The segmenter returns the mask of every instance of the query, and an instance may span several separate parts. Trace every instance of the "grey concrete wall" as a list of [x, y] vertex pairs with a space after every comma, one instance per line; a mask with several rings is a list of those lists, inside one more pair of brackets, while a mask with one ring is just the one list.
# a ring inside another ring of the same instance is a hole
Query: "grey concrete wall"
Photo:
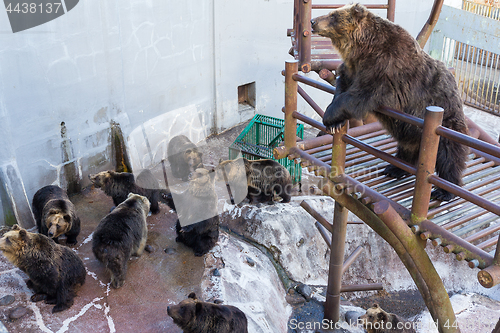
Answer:
[[[58, 184], [67, 189], [75, 177], [80, 179], [75, 188], [88, 185], [87, 174], [113, 167], [110, 143], [110, 123], [118, 123], [124, 135], [134, 169], [156, 165], [165, 155], [167, 142], [172, 135], [184, 133], [197, 142], [212, 133], [224, 130], [259, 113], [282, 118], [284, 86], [281, 74], [291, 44], [285, 30], [292, 27], [293, 0], [233, 0], [211, 1], [187, 0], [178, 2], [163, 0], [85, 0], [59, 18], [28, 30], [12, 34], [6, 11], [0, 10], [0, 199], [0, 216], [13, 216], [27, 227], [34, 223], [28, 205], [36, 190], [45, 185]], [[399, 0], [397, 7], [396, 21], [409, 29], [415, 35], [426, 20], [432, 1], [414, 2]], [[238, 111], [237, 86], [255, 81], [256, 107]], [[331, 96], [317, 91], [312, 94], [323, 108], [330, 102]], [[311, 116], [315, 113], [301, 101], [299, 110]]]

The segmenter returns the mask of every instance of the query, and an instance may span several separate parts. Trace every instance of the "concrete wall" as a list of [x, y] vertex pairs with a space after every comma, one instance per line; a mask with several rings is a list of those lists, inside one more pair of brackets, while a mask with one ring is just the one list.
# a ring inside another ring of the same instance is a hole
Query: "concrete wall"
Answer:
[[[0, 9], [0, 202], [0, 217], [10, 216], [27, 227], [33, 223], [29, 203], [36, 190], [45, 185], [56, 184], [77, 190], [88, 185], [87, 174], [114, 167], [111, 147], [110, 125], [116, 122], [123, 133], [134, 170], [156, 164], [166, 155], [166, 146], [171, 136], [182, 133], [197, 141], [212, 133], [219, 132], [259, 113], [282, 118], [284, 87], [281, 73], [291, 44], [285, 30], [292, 27], [293, 0], [236, 0], [214, 1], [187, 0], [179, 2], [159, 0], [85, 0], [62, 16], [45, 24], [12, 34], [6, 12]], [[432, 1], [414, 2], [399, 0], [397, 7], [396, 21], [409, 29], [415, 35], [426, 20]], [[254, 108], [239, 108], [237, 87], [255, 81], [256, 101]], [[311, 93], [324, 108], [331, 99], [330, 95], [316, 91]], [[301, 101], [298, 110], [311, 116], [315, 113]]]

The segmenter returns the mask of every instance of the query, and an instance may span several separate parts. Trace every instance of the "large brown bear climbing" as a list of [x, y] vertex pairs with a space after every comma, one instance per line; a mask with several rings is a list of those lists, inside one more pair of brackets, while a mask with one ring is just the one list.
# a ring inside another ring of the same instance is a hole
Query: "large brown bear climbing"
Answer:
[[[323, 118], [323, 122], [329, 131], [334, 131], [344, 125], [349, 118], [361, 119], [370, 112], [375, 111], [382, 106], [393, 108], [422, 119], [427, 106], [438, 106], [444, 108], [443, 125], [461, 133], [468, 133], [462, 108], [462, 103], [454, 77], [441, 61], [433, 59], [421, 49], [415, 39], [401, 27], [368, 11], [364, 6], [357, 4], [345, 6], [326, 15], [315, 18], [311, 21], [313, 32], [331, 39], [333, 46], [340, 52], [343, 62], [337, 70], [336, 93]], [[422, 131], [420, 128], [375, 112], [376, 116], [382, 124], [398, 142], [397, 157], [413, 165], [417, 163]], [[466, 147], [441, 136], [438, 150], [436, 168], [438, 175], [456, 185], [462, 185], [461, 176], [464, 169], [468, 151]], [[390, 164], [383, 172], [388, 176], [399, 178], [409, 173]], [[432, 192], [432, 197], [439, 200], [450, 200], [455, 196], [441, 188]]]
[[85, 283], [86, 271], [83, 263], [76, 253], [69, 248], [55, 243], [51, 238], [41, 234], [29, 232], [15, 224], [10, 231], [6, 232], [0, 240], [0, 249], [8, 260], [28, 275], [27, 286], [36, 293], [30, 297], [33, 302], [44, 300], [48, 304], [55, 304], [52, 310], [53, 314], [67, 309], [72, 306], [77, 287], [81, 286]]
[[192, 174], [197, 168], [203, 168], [202, 159], [202, 155], [197, 146], [193, 143], [184, 135], [179, 135], [172, 138], [169, 142], [167, 149], [168, 160], [170, 164], [173, 177], [182, 179], [183, 181], [187, 181], [190, 174]]
[[147, 197], [150, 203], [150, 207], [151, 213], [156, 214], [160, 211], [159, 203], [160, 199], [168, 204], [165, 198], [170, 194], [167, 183], [167, 189], [160, 189], [158, 182], [150, 170], [144, 169], [139, 174], [136, 179], [132, 173], [110, 171], [103, 171], [96, 174], [90, 174], [89, 178], [94, 186], [102, 189], [107, 195], [112, 197], [115, 207], [127, 199], [129, 193], [135, 193]]
[[38, 232], [51, 238], [58, 244], [58, 237], [62, 235], [66, 235], [66, 245], [73, 245], [77, 243], [77, 237], [80, 232], [80, 220], [76, 214], [76, 210], [73, 204], [69, 199], [67, 193], [60, 187], [53, 185], [48, 185], [38, 190], [35, 194], [32, 201], [32, 209], [37, 224]]
[[92, 250], [96, 258], [104, 264], [106, 271], [110, 274], [111, 280], [111, 286], [114, 288], [120, 288], [125, 282], [128, 261], [132, 255], [137, 256], [142, 255], [147, 239], [147, 228], [146, 219], [149, 209], [150, 204], [147, 198], [136, 194], [130, 193], [127, 199], [116, 207], [115, 209], [101, 220], [93, 234], [92, 241]]
[[195, 256], [201, 256], [205, 254], [213, 248], [218, 240], [219, 232], [219, 219], [217, 207], [217, 202], [218, 198], [215, 191], [214, 180], [214, 174], [205, 169], [196, 169], [188, 183], [188, 189], [184, 192], [173, 196], [178, 217], [176, 224], [177, 242], [181, 242], [194, 250]]
[[247, 319], [244, 313], [236, 307], [210, 303], [201, 301], [197, 299], [195, 293], [191, 293], [186, 300], [181, 301], [179, 304], [167, 307], [167, 314], [173, 319], [174, 323], [182, 329], [184, 333], [247, 333]]
[[367, 310], [366, 313], [359, 318], [359, 322], [368, 333], [416, 333], [414, 328], [415, 324], [411, 321], [407, 321], [397, 315], [392, 313], [388, 313], [381, 308], [378, 304], [376, 304]]
[[216, 169], [218, 179], [223, 179], [223, 172], [227, 173], [226, 176], [230, 183], [237, 179], [242, 175], [246, 175], [247, 197], [251, 203], [273, 203], [274, 196], [277, 195], [281, 197], [283, 203], [287, 203], [291, 201], [292, 183], [291, 177], [287, 169], [277, 162], [271, 159], [249, 160], [245, 158], [240, 158], [233, 160], [221, 161]]

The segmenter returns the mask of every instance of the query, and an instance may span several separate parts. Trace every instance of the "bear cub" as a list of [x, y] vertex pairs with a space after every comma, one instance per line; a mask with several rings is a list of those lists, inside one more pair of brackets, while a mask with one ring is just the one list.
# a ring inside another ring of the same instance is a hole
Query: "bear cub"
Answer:
[[190, 174], [192, 174], [197, 168], [203, 168], [202, 159], [202, 155], [197, 146], [193, 143], [184, 135], [179, 135], [172, 138], [169, 142], [167, 149], [168, 160], [170, 164], [173, 176], [182, 179], [183, 181], [187, 181]]
[[84, 284], [86, 276], [86, 270], [82, 261], [72, 250], [67, 247], [57, 244], [50, 238], [44, 235], [29, 232], [15, 224], [10, 231], [6, 232], [0, 240], [0, 249], [8, 260], [28, 275], [27, 286], [36, 293], [30, 297], [33, 302], [44, 300], [48, 304], [55, 304], [52, 310], [52, 313], [60, 312], [69, 308], [73, 305], [73, 299], [76, 293], [76, 288]]
[[112, 197], [115, 207], [127, 199], [129, 193], [133, 193], [147, 197], [150, 203], [150, 207], [151, 213], [156, 214], [160, 212], [159, 203], [161, 197], [160, 194], [169, 194], [169, 190], [160, 190], [158, 182], [150, 170], [144, 169], [137, 177], [137, 182], [133, 173], [121, 172], [116, 172], [111, 170], [107, 171], [103, 171], [96, 174], [90, 174], [89, 178], [93, 185], [98, 188], [101, 188], [107, 195]]
[[[214, 178], [214, 174], [205, 169], [197, 169], [192, 176], [186, 191], [178, 195], [174, 195], [178, 217], [176, 224], [177, 242], [181, 242], [194, 250], [195, 256], [201, 256], [205, 254], [213, 248], [218, 240], [219, 232], [219, 219], [217, 207], [217, 195], [215, 191]], [[182, 219], [184, 226], [181, 226]]]
[[51, 238], [58, 244], [58, 237], [62, 235], [66, 235], [66, 245], [73, 245], [77, 243], [77, 237], [80, 232], [80, 220], [76, 214], [76, 210], [73, 204], [69, 199], [67, 193], [60, 187], [53, 185], [49, 185], [38, 190], [35, 194], [32, 201], [32, 209], [37, 224], [38, 232]]
[[368, 333], [415, 333], [415, 329], [413, 327], [413, 323], [409, 321], [403, 319], [397, 315], [392, 313], [388, 313], [381, 308], [378, 304], [374, 304], [373, 307], [368, 309], [365, 314], [360, 317], [359, 320]]
[[[343, 61], [337, 70], [336, 93], [323, 118], [323, 122], [329, 131], [340, 129], [350, 117], [361, 120], [372, 111], [380, 122], [398, 142], [398, 150], [396, 156], [414, 166], [418, 159], [422, 132], [420, 128], [376, 112], [382, 106], [392, 108], [413, 116], [423, 118], [428, 106], [437, 106], [444, 109], [442, 125], [461, 133], [468, 134], [462, 107], [462, 102], [454, 76], [441, 61], [435, 60], [422, 50], [415, 39], [403, 28], [387, 20], [372, 13], [359, 3], [342, 7], [311, 21], [313, 32], [331, 39], [333, 45], [339, 52]], [[462, 186], [462, 176], [469, 149], [456, 142], [441, 136], [437, 154], [436, 171], [440, 177], [456, 185]], [[390, 164], [383, 172], [390, 177], [399, 178], [409, 174], [405, 171]], [[445, 201], [451, 200], [454, 195], [442, 189], [432, 191], [432, 197], [438, 200]]]
[[195, 293], [191, 293], [186, 300], [181, 301], [179, 304], [167, 307], [167, 313], [173, 320], [176, 325], [182, 329], [184, 333], [247, 333], [247, 319], [244, 313], [236, 307], [216, 304], [201, 301], [197, 299]]
[[121, 287], [125, 281], [127, 270], [127, 264], [131, 256], [140, 256], [143, 252], [147, 239], [147, 230], [146, 217], [150, 208], [149, 200], [145, 197], [137, 194], [130, 193], [125, 201], [120, 204], [110, 213], [101, 220], [93, 234], [92, 243], [92, 250], [96, 258], [104, 264], [106, 271], [111, 275], [111, 286], [116, 289]]
[[226, 173], [227, 180], [231, 183], [238, 183], [238, 179], [240, 179], [242, 175], [246, 175], [247, 197], [251, 203], [267, 203], [272, 204], [275, 195], [280, 196], [283, 203], [287, 203], [291, 201], [292, 184], [292, 180], [288, 170], [276, 161], [270, 159], [250, 160], [243, 158], [239, 158], [234, 160], [220, 161], [217, 170], [217, 175], [218, 179], [223, 179], [223, 172]]

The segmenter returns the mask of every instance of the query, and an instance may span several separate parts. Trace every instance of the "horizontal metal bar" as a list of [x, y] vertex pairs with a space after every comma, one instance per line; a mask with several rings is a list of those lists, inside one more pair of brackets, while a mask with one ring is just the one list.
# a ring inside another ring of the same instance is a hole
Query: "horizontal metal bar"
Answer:
[[298, 112], [296, 111], [293, 112], [293, 117], [299, 120], [325, 132], [327, 132], [326, 127], [321, 123]]
[[343, 292], [367, 291], [376, 290], [383, 290], [383, 285], [380, 283], [374, 283], [372, 284], [366, 284], [346, 285], [342, 285], [340, 291]]
[[375, 111], [381, 113], [392, 118], [411, 124], [416, 126], [420, 128], [423, 128], [424, 121], [420, 118], [410, 115], [394, 109], [387, 107], [384, 106]]
[[329, 93], [334, 94], [335, 94], [336, 88], [330, 85], [323, 83], [295, 73], [295, 74], [292, 75], [292, 78], [296, 81], [301, 82], [305, 84], [316, 88]]
[[[335, 9], [340, 8], [344, 6], [344, 4], [313, 4], [312, 7], [312, 9]], [[390, 7], [386, 4], [366, 4], [365, 7], [369, 9], [387, 9]]]
[[480, 140], [471, 137], [462, 133], [457, 132], [448, 128], [439, 125], [436, 131], [437, 134], [447, 138], [454, 141], [476, 149], [480, 151], [491, 155], [495, 157], [500, 158], [500, 147], [496, 146]]

